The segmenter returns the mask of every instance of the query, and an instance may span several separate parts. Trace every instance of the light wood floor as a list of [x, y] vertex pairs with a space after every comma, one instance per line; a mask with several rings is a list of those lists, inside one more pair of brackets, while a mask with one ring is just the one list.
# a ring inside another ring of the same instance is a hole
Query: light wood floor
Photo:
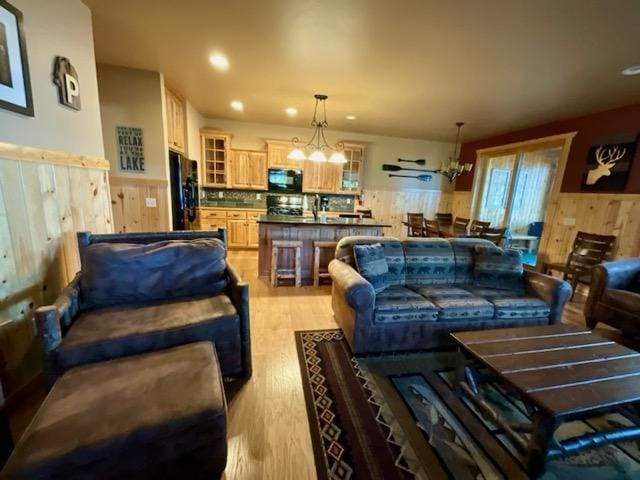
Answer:
[[330, 287], [271, 287], [267, 281], [257, 277], [257, 251], [230, 251], [229, 260], [250, 284], [251, 338], [252, 342], [253, 376], [229, 401], [229, 449], [226, 479], [301, 479], [315, 478], [315, 467], [293, 331], [302, 330], [336, 328], [331, 307]]
[[[286, 287], [272, 288], [267, 281], [257, 278], [257, 251], [230, 251], [229, 260], [250, 284], [251, 330], [253, 365], [253, 376], [248, 382], [228, 392], [229, 414], [229, 450], [225, 479], [258, 479], [299, 480], [316, 478], [314, 461], [293, 331], [336, 328], [331, 307], [330, 287]], [[32, 396], [19, 412], [10, 413], [13, 433], [18, 438], [43, 397]], [[584, 298], [569, 304], [562, 321], [585, 325], [582, 313]], [[604, 328], [598, 332], [617, 341], [617, 332]]]
[[[229, 402], [229, 451], [226, 479], [304, 479], [316, 477], [305, 404], [293, 331], [333, 328], [337, 328], [331, 307], [331, 287], [312, 288], [271, 287], [267, 281], [257, 277], [257, 252], [245, 251], [230, 251], [228, 260], [239, 269], [244, 279], [250, 283], [251, 313], [251, 331], [254, 373], [252, 377]], [[576, 300], [565, 309], [564, 321], [584, 326], [584, 299], [576, 296]], [[609, 336], [616, 334], [609, 329], [605, 334]]]

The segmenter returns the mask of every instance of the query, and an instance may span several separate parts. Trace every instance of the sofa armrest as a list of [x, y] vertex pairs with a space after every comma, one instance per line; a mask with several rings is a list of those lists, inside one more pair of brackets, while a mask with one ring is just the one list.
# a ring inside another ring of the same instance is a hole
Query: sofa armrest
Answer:
[[337, 259], [331, 261], [328, 267], [333, 283], [343, 295], [349, 306], [355, 310], [364, 310], [372, 307], [375, 303], [376, 296], [372, 284], [363, 277], [351, 266]]
[[227, 260], [227, 265], [226, 269], [228, 280], [228, 294], [231, 300], [238, 313], [240, 320], [240, 335], [242, 352], [241, 352], [243, 368], [243, 377], [248, 378], [252, 375], [252, 370], [250, 324], [249, 287], [248, 283], [243, 280], [237, 270]]
[[524, 275], [525, 283], [528, 289], [547, 303], [550, 307], [550, 315], [549, 320], [550, 324], [560, 323], [563, 311], [572, 294], [572, 289], [569, 283], [561, 279], [552, 276], [529, 270], [525, 270]]
[[74, 278], [60, 293], [53, 304], [40, 306], [36, 309], [34, 317], [36, 328], [36, 335], [39, 341], [42, 355], [45, 380], [50, 387], [58, 376], [55, 360], [52, 358], [62, 339], [75, 320], [79, 310], [79, 300], [81, 275], [79, 271]]
[[626, 289], [634, 278], [640, 271], [640, 258], [630, 258], [628, 259], [607, 262], [594, 266], [591, 271], [591, 281], [588, 296], [585, 307], [585, 316], [588, 322], [595, 326], [595, 309], [606, 288], [622, 290]]

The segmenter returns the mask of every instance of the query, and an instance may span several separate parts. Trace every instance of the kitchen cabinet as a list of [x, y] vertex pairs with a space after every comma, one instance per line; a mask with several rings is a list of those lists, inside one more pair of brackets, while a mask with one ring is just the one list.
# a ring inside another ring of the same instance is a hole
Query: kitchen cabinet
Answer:
[[305, 170], [303, 176], [303, 192], [316, 193], [336, 193], [339, 188], [339, 182], [342, 169], [340, 164], [325, 162], [315, 162], [307, 160]]
[[359, 144], [345, 143], [343, 152], [347, 162], [343, 164], [341, 169], [338, 190], [342, 193], [358, 193], [362, 186], [362, 178], [364, 158], [364, 146]]
[[228, 247], [243, 247], [247, 246], [248, 232], [247, 218], [242, 219], [227, 219], [228, 237]]
[[266, 140], [267, 146], [268, 167], [272, 168], [289, 169], [304, 170], [308, 161], [291, 160], [287, 158], [293, 147], [291, 141], [284, 141]]
[[165, 97], [168, 143], [169, 148], [180, 153], [185, 153], [186, 136], [185, 131], [185, 108], [184, 101], [176, 94], [165, 87]]
[[224, 209], [216, 207], [199, 207], [198, 214], [197, 228], [204, 230], [213, 230], [221, 227], [227, 229], [227, 244], [229, 248], [257, 248], [259, 243], [259, 229], [256, 221], [259, 215], [266, 213], [265, 210]]
[[229, 174], [230, 164], [230, 151], [231, 135], [220, 131], [207, 129], [201, 129], [202, 173], [202, 185], [207, 186], [221, 188], [228, 188], [230, 185], [231, 175]]
[[230, 187], [237, 188], [261, 190], [267, 190], [267, 155], [265, 152], [242, 150], [232, 150], [231, 156], [230, 175]]

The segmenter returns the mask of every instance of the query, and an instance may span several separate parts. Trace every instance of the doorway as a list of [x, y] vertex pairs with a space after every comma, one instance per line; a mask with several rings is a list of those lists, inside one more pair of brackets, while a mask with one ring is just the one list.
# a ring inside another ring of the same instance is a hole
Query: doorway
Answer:
[[536, 148], [531, 146], [499, 152], [479, 154], [477, 178], [479, 182], [474, 182], [473, 200], [473, 210], [474, 218], [491, 222], [491, 226], [497, 228], [506, 228], [505, 244], [522, 252], [524, 264], [535, 265], [537, 260], [547, 207], [551, 197], [552, 190], [557, 174], [563, 147], [544, 145]]

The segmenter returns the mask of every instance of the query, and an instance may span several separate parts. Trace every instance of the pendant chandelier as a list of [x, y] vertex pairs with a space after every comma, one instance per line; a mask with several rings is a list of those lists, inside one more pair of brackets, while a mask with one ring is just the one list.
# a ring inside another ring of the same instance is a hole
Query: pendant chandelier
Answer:
[[[313, 118], [311, 124], [314, 129], [314, 132], [310, 140], [305, 144], [301, 143], [298, 137], [292, 137], [292, 144], [293, 148], [289, 153], [287, 158], [301, 161], [308, 160], [316, 162], [347, 163], [343, 152], [344, 146], [342, 143], [338, 143], [332, 147], [328, 143], [325, 137], [324, 131], [328, 126], [326, 114], [326, 101], [329, 96], [322, 94], [314, 94], [315, 106]], [[321, 106], [323, 119], [318, 121], [318, 107]]]
[[454, 179], [463, 173], [469, 172], [473, 169], [473, 164], [468, 162], [463, 165], [459, 162], [458, 146], [460, 138], [460, 134], [461, 128], [464, 124], [464, 122], [456, 122], [457, 132], [456, 141], [454, 147], [453, 157], [450, 157], [448, 162], [442, 162], [440, 168], [434, 172], [442, 175], [448, 178], [449, 182], [452, 183]]

